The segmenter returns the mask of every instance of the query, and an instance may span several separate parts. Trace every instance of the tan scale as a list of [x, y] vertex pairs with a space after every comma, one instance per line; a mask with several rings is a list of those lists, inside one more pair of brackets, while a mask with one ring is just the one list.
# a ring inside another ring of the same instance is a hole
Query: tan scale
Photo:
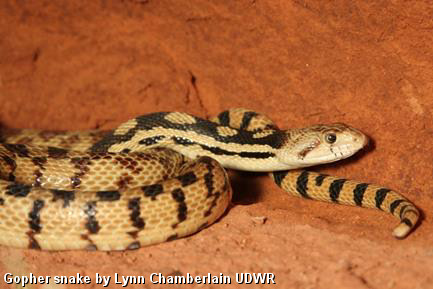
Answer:
[[130, 127], [135, 127], [137, 124], [137, 120], [135, 119], [130, 119], [132, 120], [128, 120], [125, 124], [128, 124], [126, 125], [120, 126], [113, 131], [113, 134], [116, 135], [122, 135], [127, 133]]
[[[329, 125], [317, 125], [300, 129], [291, 129], [284, 131], [284, 138], [279, 145], [235, 142], [240, 126], [251, 132], [251, 139], [262, 139], [277, 132], [277, 128], [267, 117], [245, 109], [234, 109], [226, 112], [230, 126], [216, 125], [216, 135], [205, 135], [199, 132], [212, 127], [215, 123], [200, 121], [205, 127], [197, 129], [188, 128], [188, 124], [197, 124], [197, 117], [182, 113], [156, 114], [164, 116], [164, 121], [153, 122], [152, 115], [140, 117], [140, 122], [149, 121], [145, 129], [139, 127], [137, 119], [130, 120], [119, 126], [111, 136], [105, 132], [44, 132], [29, 130], [4, 132], [2, 136], [6, 143], [20, 143], [24, 145], [16, 146], [0, 144], [0, 170], [3, 180], [0, 180], [0, 244], [14, 247], [56, 250], [90, 249], [105, 250], [133, 249], [189, 235], [213, 223], [223, 214], [231, 199], [231, 190], [226, 173], [222, 166], [253, 171], [277, 171], [272, 174], [277, 183], [289, 193], [323, 201], [332, 201], [330, 185], [338, 178], [326, 176], [320, 186], [314, 183], [319, 174], [308, 172], [308, 180], [303, 178], [307, 174], [297, 168], [335, 161], [351, 156], [366, 144], [367, 139], [360, 131], [341, 124]], [[406, 237], [418, 222], [419, 213], [415, 206], [401, 195], [393, 191], [385, 191], [380, 186], [368, 185], [363, 195], [361, 207], [376, 207], [380, 199], [380, 210], [392, 213], [402, 221], [393, 234], [398, 238]], [[337, 204], [355, 205], [355, 187], [360, 183], [346, 180], [338, 192]], [[103, 137], [109, 144], [105, 152], [86, 152]], [[120, 137], [131, 131], [135, 132], [130, 138], [120, 141]], [[141, 140], [151, 140], [162, 135], [166, 138], [142, 144]], [[50, 149], [46, 146], [65, 147], [67, 151]], [[189, 141], [184, 144], [173, 141], [175, 137]], [[169, 124], [182, 124], [184, 128], [176, 129]], [[224, 142], [224, 136], [233, 137], [230, 142]], [[131, 152], [121, 154], [126, 149]], [[304, 186], [305, 192], [299, 193]]]
[[175, 124], [194, 124], [196, 121], [194, 117], [188, 114], [180, 112], [174, 112], [167, 114], [165, 117], [165, 119]]
[[238, 131], [235, 129], [225, 126], [218, 126], [217, 129], [218, 134], [222, 135], [220, 136], [225, 136], [225, 137], [229, 136], [234, 136], [238, 134]]

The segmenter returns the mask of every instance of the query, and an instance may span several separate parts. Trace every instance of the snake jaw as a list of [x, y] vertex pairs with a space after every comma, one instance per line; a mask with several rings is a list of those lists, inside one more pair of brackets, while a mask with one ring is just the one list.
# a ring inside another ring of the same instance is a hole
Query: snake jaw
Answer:
[[298, 153], [298, 158], [302, 160], [306, 157], [309, 152], [313, 151], [316, 147], [320, 145], [320, 140], [317, 140], [309, 144], [302, 150]]

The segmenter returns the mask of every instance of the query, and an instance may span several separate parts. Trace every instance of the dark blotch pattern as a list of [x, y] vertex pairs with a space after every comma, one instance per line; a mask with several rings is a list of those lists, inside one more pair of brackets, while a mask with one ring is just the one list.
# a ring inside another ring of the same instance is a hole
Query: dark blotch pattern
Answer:
[[34, 237], [35, 232], [34, 231], [30, 231], [26, 233], [29, 239], [28, 249], [33, 249], [40, 250], [41, 248], [37, 241]]
[[37, 166], [42, 169], [44, 169], [44, 165], [47, 161], [47, 158], [45, 157], [33, 157], [32, 160], [33, 163]]
[[307, 188], [309, 173], [308, 171], [302, 171], [302, 172], [298, 177], [296, 183], [296, 189], [302, 197], [310, 199], [310, 197], [308, 194], [308, 186]]
[[403, 223], [404, 223], [410, 227], [413, 227], [413, 223], [407, 218], [405, 218], [400, 221]]
[[192, 172], [188, 172], [188, 173], [178, 176], [177, 178], [181, 183], [183, 187], [190, 185], [196, 182], [197, 180], [197, 179], [196, 175]]
[[14, 182], [16, 178], [14, 174], [17, 167], [16, 161], [12, 158], [6, 155], [3, 155], [2, 158], [5, 163], [10, 167], [9, 176], [8, 174], [7, 180], [11, 182]]
[[81, 183], [81, 179], [79, 177], [75, 176], [70, 178], [71, 184], [73, 188], [77, 188], [79, 187]]
[[135, 250], [140, 248], [141, 246], [140, 242], [139, 241], [136, 241], [132, 242], [132, 243], [128, 245], [126, 249], [129, 250]]
[[204, 175], [204, 179], [205, 185], [207, 189], [208, 193], [208, 197], [212, 196], [212, 193], [214, 189], [213, 172], [212, 173], [213, 167], [211, 164], [207, 164], [207, 166], [208, 172]]
[[129, 184], [133, 179], [131, 176], [121, 176], [117, 182], [116, 183], [119, 189], [123, 189], [127, 188]]
[[20, 157], [29, 157], [29, 151], [25, 145], [23, 144], [3, 144], [4, 147], [11, 152], [16, 154]]
[[58, 159], [62, 159], [67, 157], [68, 155], [68, 151], [65, 149], [54, 147], [48, 147], [48, 156], [52, 158]]
[[115, 201], [119, 200], [121, 196], [119, 191], [115, 190], [111, 190], [113, 191], [98, 191], [97, 194], [98, 198], [102, 201]]
[[[82, 239], [84, 239], [88, 240], [90, 244], [86, 245], [85, 250], [91, 251], [95, 251], [98, 250], [97, 245], [93, 243], [93, 239], [92, 241], [89, 236], [84, 234], [83, 236], [82, 234]], [[92, 232], [91, 234], [93, 234]], [[98, 229], [99, 231], [99, 228]]]
[[319, 187], [322, 185], [324, 180], [328, 175], [324, 174], [319, 174], [315, 179], [315, 185]]
[[81, 237], [81, 239], [88, 241], [89, 243], [90, 244], [86, 245], [85, 249], [88, 251], [96, 251], [98, 248], [97, 247], [90, 238], [87, 234], [82, 234]]
[[157, 136], [155, 136], [143, 139], [139, 141], [140, 146], [141, 145], [145, 145], [148, 146], [156, 144], [161, 140], [162, 140], [166, 137], [165, 136], [159, 135]]
[[2, 159], [10, 166], [12, 173], [15, 170], [17, 165], [16, 166], [16, 161], [12, 158], [8, 156], [4, 155], [3, 157], [2, 155]]
[[95, 234], [99, 232], [100, 228], [100, 227], [97, 220], [95, 216], [96, 214], [96, 202], [92, 201], [85, 204], [84, 212], [87, 216], [87, 221], [85, 225], [90, 234]]
[[194, 142], [187, 138], [181, 137], [174, 137], [176, 136], [172, 137], [172, 139], [174, 142], [174, 143], [186, 146], [189, 146], [194, 144]]
[[276, 171], [272, 173], [273, 175], [274, 180], [277, 185], [281, 187], [282, 182], [289, 172], [289, 171], [285, 170], [287, 171]]
[[63, 208], [66, 208], [71, 204], [69, 203], [75, 199], [75, 193], [74, 191], [62, 190], [56, 190], [54, 189], [50, 191], [53, 195], [53, 200], [54, 202], [61, 199], [62, 201], [63, 199]]
[[140, 211], [140, 198], [138, 197], [136, 198], [132, 198], [128, 203], [128, 208], [131, 212], [130, 215], [130, 219], [132, 222], [134, 227], [135, 227], [141, 230], [142, 229], [144, 228], [145, 224], [144, 220], [140, 217], [141, 212]]
[[167, 239], [166, 241], [168, 242], [171, 241], [178, 239], [178, 234], [176, 233], [177, 234], [170, 235]]
[[398, 200], [393, 201], [390, 205], [390, 211], [393, 215], [395, 210], [402, 202], [403, 202], [406, 200], [400, 199]]
[[162, 193], [163, 191], [163, 186], [160, 184], [153, 184], [155, 185], [144, 186], [141, 188], [144, 193], [144, 196], [149, 197], [151, 197], [152, 200], [156, 200], [156, 196]]
[[185, 197], [184, 192], [180, 189], [176, 189], [171, 192], [173, 198], [178, 204], [178, 219], [179, 223], [184, 221], [187, 217], [187, 206], [185, 202]]
[[3, 198], [0, 198], [0, 206], [4, 205], [5, 201]]
[[416, 210], [411, 208], [413, 208], [411, 205], [410, 208], [404, 211], [405, 212], [401, 215], [405, 215], [410, 212], [417, 216], [419, 215], [419, 212]]
[[234, 152], [225, 150], [218, 147], [211, 147], [206, 145], [200, 144], [199, 144], [201, 148], [212, 153], [216, 155], [228, 155], [233, 156], [237, 155], [242, 157], [243, 158], [264, 159], [275, 157], [275, 153], [265, 152]]
[[15, 182], [16, 178], [14, 174], [12, 173], [10, 173], [8, 177], [8, 181], [13, 182]]
[[345, 182], [346, 182], [346, 179], [337, 179], [332, 182], [329, 188], [330, 197], [333, 202], [338, 203], [338, 199], [341, 191]]
[[26, 197], [30, 192], [32, 187], [31, 186], [18, 183], [12, 183], [6, 187], [6, 194], [9, 195], [16, 197]]
[[220, 192], [214, 192], [215, 186], [214, 188], [213, 172], [214, 166], [212, 161], [213, 159], [209, 157], [201, 157], [198, 161], [204, 162], [208, 171], [204, 176], [205, 185], [207, 189], [207, 198], [209, 198], [213, 197], [212, 204], [211, 202], [210, 206], [207, 211], [204, 212], [204, 216], [206, 217], [210, 215], [212, 211], [213, 208], [215, 207], [220, 196]]
[[230, 126], [230, 120], [229, 111], [225, 111], [223, 112], [218, 115], [218, 119], [220, 124], [226, 126]]
[[243, 130], [247, 129], [252, 119], [256, 116], [257, 116], [257, 113], [250, 111], [244, 113], [240, 127], [241, 130]]
[[354, 201], [357, 206], [362, 206], [364, 194], [369, 185], [370, 184], [364, 183], [360, 183], [359, 185], [358, 183], [353, 191], [353, 195]]
[[375, 204], [378, 209], [382, 209], [381, 206], [383, 202], [386, 197], [387, 193], [391, 191], [390, 190], [385, 188], [382, 188], [376, 191], [375, 200]]
[[400, 219], [402, 219], [404, 214], [405, 214], [406, 209], [409, 207], [412, 207], [409, 205], [405, 205], [401, 207], [399, 215]]
[[42, 227], [40, 224], [40, 212], [44, 205], [44, 201], [42, 200], [35, 200], [33, 204], [33, 206], [32, 210], [29, 214], [28, 216], [29, 218], [29, 224], [30, 228], [33, 232], [38, 233], [41, 231]]
[[127, 232], [132, 238], [136, 239], [138, 236], [138, 234], [140, 230], [137, 230], [133, 231]]

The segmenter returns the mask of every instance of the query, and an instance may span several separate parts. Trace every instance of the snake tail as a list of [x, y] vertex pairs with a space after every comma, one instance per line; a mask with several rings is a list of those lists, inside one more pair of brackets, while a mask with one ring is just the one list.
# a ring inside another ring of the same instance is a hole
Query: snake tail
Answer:
[[420, 214], [419, 210], [408, 200], [400, 194], [392, 190], [368, 183], [363, 183], [304, 170], [293, 170], [289, 171], [281, 171], [270, 173], [277, 185], [278, 185], [290, 194], [308, 199], [323, 201], [333, 203], [363, 207], [368, 208], [375, 208], [390, 213], [399, 219], [400, 223], [393, 231], [393, 236], [399, 239], [405, 238], [417, 224]]

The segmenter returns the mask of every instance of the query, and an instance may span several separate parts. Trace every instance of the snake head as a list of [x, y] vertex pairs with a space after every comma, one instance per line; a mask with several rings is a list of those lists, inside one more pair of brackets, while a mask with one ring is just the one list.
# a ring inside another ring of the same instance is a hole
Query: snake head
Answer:
[[351, 156], [364, 147], [368, 142], [368, 137], [358, 130], [341, 123], [326, 125], [317, 125], [304, 128], [287, 131], [288, 136], [283, 148], [277, 156], [281, 162], [291, 165], [295, 168], [311, 166], [326, 163], [337, 161]]

